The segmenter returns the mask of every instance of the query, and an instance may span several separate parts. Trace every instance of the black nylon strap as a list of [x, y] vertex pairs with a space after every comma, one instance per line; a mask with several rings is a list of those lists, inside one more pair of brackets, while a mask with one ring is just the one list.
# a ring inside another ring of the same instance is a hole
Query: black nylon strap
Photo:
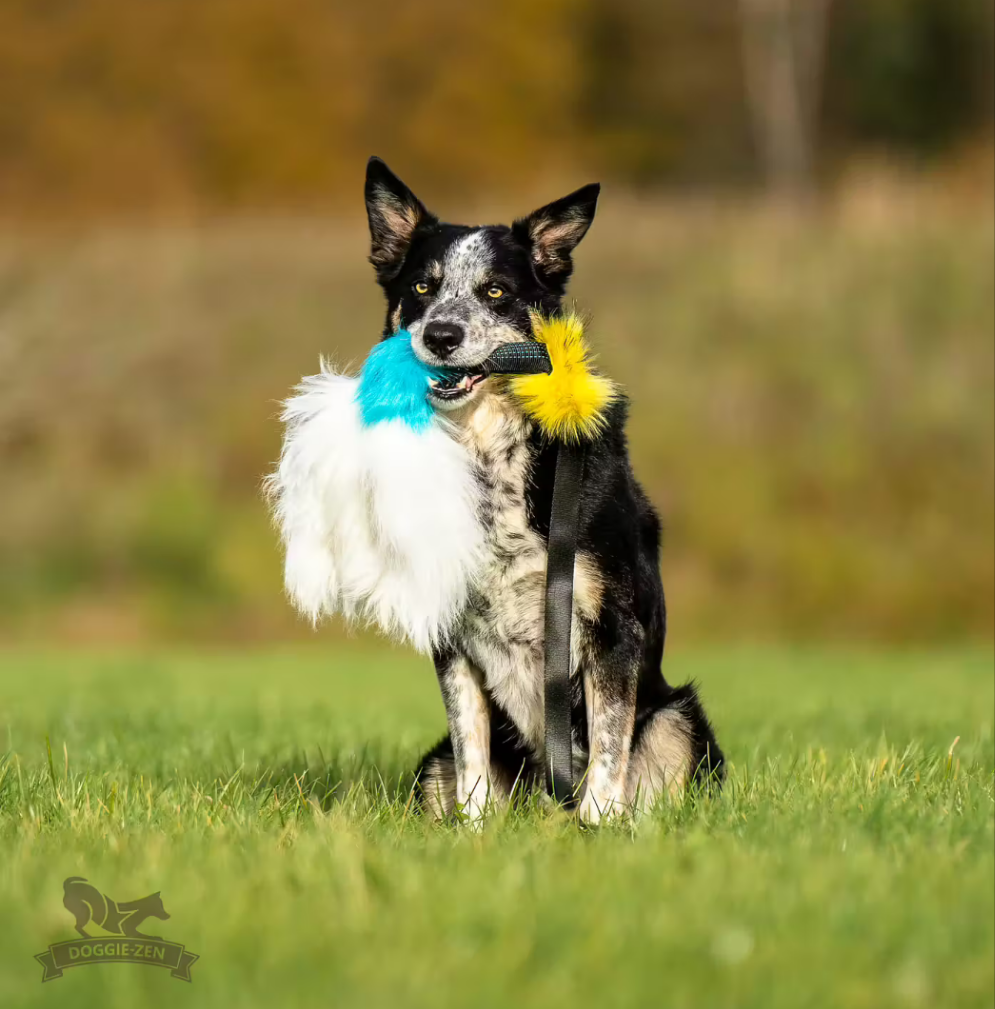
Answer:
[[585, 446], [562, 443], [558, 447], [549, 527], [545, 606], [544, 691], [545, 721], [545, 759], [547, 791], [559, 803], [572, 804], [574, 797], [572, 762], [571, 701], [570, 675], [571, 667], [570, 645], [573, 602], [573, 580], [579, 521], [579, 507], [585, 455]]

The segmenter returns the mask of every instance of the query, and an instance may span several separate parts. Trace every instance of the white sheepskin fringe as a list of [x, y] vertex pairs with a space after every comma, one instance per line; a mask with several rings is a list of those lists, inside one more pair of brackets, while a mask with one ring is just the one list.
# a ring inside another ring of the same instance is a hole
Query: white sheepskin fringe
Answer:
[[357, 379], [334, 373], [323, 361], [321, 374], [305, 378], [282, 412], [286, 430], [279, 467], [265, 482], [286, 551], [285, 588], [297, 608], [314, 622], [336, 613], [378, 625], [385, 634], [406, 639], [423, 653], [444, 641], [460, 617], [482, 556], [483, 534], [478, 515], [479, 494], [467, 451], [447, 433], [440, 417], [425, 431], [415, 431], [399, 420], [363, 427], [355, 401]]

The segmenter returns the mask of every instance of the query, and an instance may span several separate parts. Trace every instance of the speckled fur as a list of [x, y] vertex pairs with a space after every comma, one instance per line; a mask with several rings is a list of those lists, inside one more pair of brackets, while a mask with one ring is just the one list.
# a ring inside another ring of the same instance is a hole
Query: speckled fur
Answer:
[[[546, 552], [546, 541], [530, 523], [526, 499], [532, 461], [530, 440], [534, 428], [503, 389], [478, 399], [460, 425], [461, 438], [477, 463], [483, 501], [482, 520], [486, 531], [485, 564], [454, 640], [476, 666], [485, 671], [485, 684], [495, 701], [508, 713], [531, 747], [541, 749], [544, 729], [542, 688], [543, 634]], [[590, 556], [580, 553], [575, 563], [575, 619], [573, 623], [572, 655], [575, 672], [587, 642], [585, 629], [598, 615], [601, 593], [599, 572]]]
[[[483, 569], [459, 623], [434, 658], [451, 733], [424, 757], [418, 773], [422, 808], [441, 818], [459, 808], [471, 822], [479, 822], [491, 805], [507, 801], [516, 788], [533, 789], [543, 782], [543, 648], [546, 553], [556, 445], [534, 428], [499, 377], [481, 382], [459, 408], [447, 414], [456, 436], [470, 452], [480, 486], [485, 543]], [[587, 822], [648, 809], [659, 795], [680, 789], [695, 778], [720, 781], [724, 760], [693, 686], [671, 687], [660, 672], [667, 617], [659, 571], [659, 520], [631, 471], [624, 432], [627, 404], [621, 396], [607, 410], [604, 429], [588, 444], [575, 570], [572, 651], [572, 726], [581, 818]], [[532, 340], [530, 312], [556, 313], [572, 269], [571, 254], [593, 219], [599, 187], [590, 185], [507, 226], [470, 227], [440, 223], [381, 161], [370, 160], [366, 189], [373, 247], [371, 256], [387, 298], [385, 340], [403, 325], [412, 331], [418, 356], [429, 357], [418, 336], [429, 318], [458, 323], [464, 336], [452, 359], [470, 368], [506, 339]], [[496, 306], [485, 298], [483, 288], [494, 282], [509, 292]], [[398, 234], [384, 233], [399, 206], [407, 208]]]

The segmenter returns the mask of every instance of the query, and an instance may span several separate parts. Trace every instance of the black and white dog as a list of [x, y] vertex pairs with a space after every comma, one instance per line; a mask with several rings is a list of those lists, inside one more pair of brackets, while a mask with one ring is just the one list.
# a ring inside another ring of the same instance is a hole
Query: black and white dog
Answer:
[[[554, 448], [523, 413], [501, 380], [471, 373], [499, 344], [533, 338], [530, 312], [557, 313], [572, 269], [572, 252], [593, 222], [600, 186], [590, 184], [508, 226], [470, 227], [439, 222], [379, 158], [368, 163], [365, 192], [372, 244], [370, 259], [387, 300], [384, 340], [403, 328], [411, 333], [414, 353], [428, 364], [462, 369], [462, 381], [433, 385], [430, 396], [472, 458], [483, 501], [484, 561], [456, 629], [433, 652], [448, 719], [449, 735], [424, 758], [418, 776], [425, 806], [439, 817], [459, 808], [473, 820], [483, 815], [489, 802], [505, 801], [517, 782], [530, 787], [543, 780], [543, 618], [546, 550], [554, 468]], [[659, 569], [659, 519], [631, 471], [624, 430], [627, 406], [621, 398], [610, 407], [605, 431], [588, 447], [574, 583], [573, 730], [575, 777], [583, 781], [579, 815], [587, 822], [647, 808], [661, 793], [678, 791], [694, 779], [721, 778], [723, 757], [693, 686], [671, 687], [660, 672], [667, 617]]]

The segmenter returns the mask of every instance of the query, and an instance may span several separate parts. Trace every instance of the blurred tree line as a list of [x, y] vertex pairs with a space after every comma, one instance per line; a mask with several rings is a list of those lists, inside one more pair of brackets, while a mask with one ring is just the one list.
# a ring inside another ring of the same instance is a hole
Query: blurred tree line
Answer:
[[319, 206], [354, 194], [362, 160], [375, 150], [409, 174], [445, 189], [523, 188], [577, 167], [638, 187], [674, 185], [807, 187], [830, 178], [851, 156], [871, 149], [921, 161], [991, 140], [993, 16], [990, 0], [510, 0], [484, 6], [457, 0], [401, 0], [387, 5], [316, 0], [0, 0], [0, 215]]

